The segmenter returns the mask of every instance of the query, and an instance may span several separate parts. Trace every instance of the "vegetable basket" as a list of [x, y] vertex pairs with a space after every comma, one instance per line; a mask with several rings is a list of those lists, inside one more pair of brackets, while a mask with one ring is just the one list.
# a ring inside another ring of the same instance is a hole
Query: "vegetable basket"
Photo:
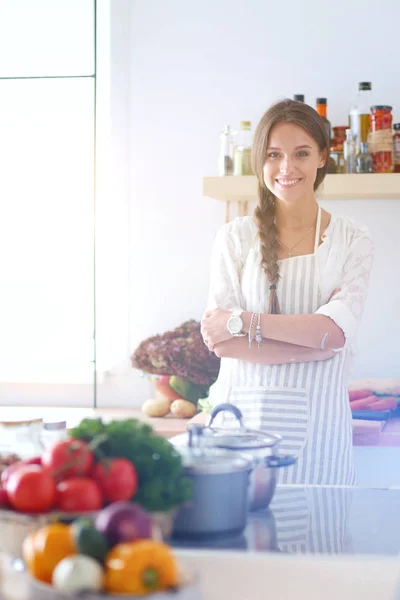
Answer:
[[[22, 561], [16, 561], [9, 558], [6, 562], [5, 569], [8, 574], [5, 587], [11, 591], [17, 586], [20, 591], [21, 597], [27, 600], [138, 600], [139, 596], [107, 594], [104, 592], [82, 592], [78, 594], [73, 594], [61, 591], [54, 588], [50, 585], [36, 580], [30, 576], [24, 568]], [[141, 596], [142, 600], [202, 600], [201, 587], [198, 576], [179, 557], [179, 587], [168, 591], [158, 592], [153, 593], [146, 596]]]
[[[0, 509], [0, 551], [14, 558], [22, 558], [22, 545], [25, 538], [33, 531], [53, 522], [58, 521], [70, 522], [81, 517], [94, 519], [98, 512], [70, 513], [56, 511], [40, 514], [21, 513], [10, 509]], [[171, 536], [174, 517], [176, 513], [176, 509], [165, 512], [157, 512], [149, 513], [152, 519], [153, 533], [153, 538], [164, 540]]]
[[[138, 600], [139, 596], [124, 595], [115, 595], [103, 593], [97, 593], [87, 592], [77, 595], [73, 595], [63, 592], [58, 591], [51, 586], [29, 578], [27, 600], [83, 600]], [[200, 586], [195, 578], [193, 581], [184, 583], [181, 587], [173, 590], [157, 592], [146, 596], [141, 596], [142, 600], [201, 600]]]

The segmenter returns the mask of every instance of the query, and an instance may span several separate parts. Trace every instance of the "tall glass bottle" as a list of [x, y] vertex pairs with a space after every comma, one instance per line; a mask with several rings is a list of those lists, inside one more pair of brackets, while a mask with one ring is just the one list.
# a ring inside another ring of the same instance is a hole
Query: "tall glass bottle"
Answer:
[[360, 146], [362, 142], [368, 142], [368, 136], [370, 129], [370, 124], [371, 106], [373, 105], [372, 96], [372, 86], [371, 82], [361, 82], [358, 84], [359, 90], [358, 95], [349, 112], [349, 125], [355, 142], [357, 154], [360, 150]]
[[241, 121], [240, 125], [240, 129], [236, 137], [234, 144], [234, 176], [249, 175], [253, 175], [251, 163], [252, 140], [251, 121]]
[[232, 144], [233, 146], [231, 131], [229, 125], [226, 125], [220, 137], [220, 152], [218, 162], [218, 172], [219, 176], [225, 176], [233, 174], [233, 151]]
[[303, 103], [305, 102], [305, 98], [304, 94], [296, 94], [293, 96], [293, 100], [303, 102]]
[[343, 145], [343, 150], [345, 165], [346, 173], [350, 174], [352, 173], [356, 173], [356, 156], [355, 141], [353, 137], [352, 133], [350, 129], [346, 129], [346, 139]]
[[331, 132], [331, 124], [327, 117], [327, 99], [325, 98], [317, 98], [316, 103], [316, 109], [319, 115], [320, 115], [324, 122], [329, 141], [329, 148], [330, 146], [332, 137]]

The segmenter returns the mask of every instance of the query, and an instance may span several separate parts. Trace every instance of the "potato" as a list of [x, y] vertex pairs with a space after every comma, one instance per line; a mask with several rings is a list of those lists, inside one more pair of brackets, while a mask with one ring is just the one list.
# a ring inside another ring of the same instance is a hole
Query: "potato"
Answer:
[[186, 400], [182, 399], [183, 400], [176, 400], [171, 404], [170, 409], [173, 415], [178, 418], [190, 418], [194, 416], [197, 412], [197, 408], [195, 404]]
[[168, 399], [163, 399], [157, 398], [159, 399], [150, 399], [145, 402], [142, 407], [142, 412], [150, 417], [163, 417], [167, 415], [170, 411], [171, 404]]

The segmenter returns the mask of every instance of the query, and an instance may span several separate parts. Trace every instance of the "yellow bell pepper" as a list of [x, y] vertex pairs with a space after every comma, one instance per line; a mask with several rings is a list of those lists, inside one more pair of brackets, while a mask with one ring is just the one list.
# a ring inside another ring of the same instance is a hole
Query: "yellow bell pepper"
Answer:
[[109, 551], [105, 559], [105, 577], [104, 584], [106, 592], [143, 596], [160, 590], [164, 590], [178, 586], [178, 571], [176, 561], [169, 546], [159, 541], [147, 539], [131, 542], [118, 544]]
[[22, 554], [28, 570], [34, 578], [47, 583], [51, 583], [53, 571], [58, 563], [64, 558], [76, 554], [76, 550], [69, 526], [61, 523], [54, 523], [43, 527], [27, 536], [23, 543]]

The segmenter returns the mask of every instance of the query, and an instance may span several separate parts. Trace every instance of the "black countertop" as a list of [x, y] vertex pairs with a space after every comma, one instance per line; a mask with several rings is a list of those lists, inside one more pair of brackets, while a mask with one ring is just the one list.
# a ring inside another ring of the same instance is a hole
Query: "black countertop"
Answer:
[[269, 509], [249, 514], [247, 526], [243, 534], [199, 541], [172, 541], [175, 547], [243, 550], [255, 552], [280, 552], [294, 554], [319, 553], [328, 554], [361, 554], [396, 555], [400, 553], [400, 490], [388, 489], [331, 487], [319, 486], [278, 486]]

